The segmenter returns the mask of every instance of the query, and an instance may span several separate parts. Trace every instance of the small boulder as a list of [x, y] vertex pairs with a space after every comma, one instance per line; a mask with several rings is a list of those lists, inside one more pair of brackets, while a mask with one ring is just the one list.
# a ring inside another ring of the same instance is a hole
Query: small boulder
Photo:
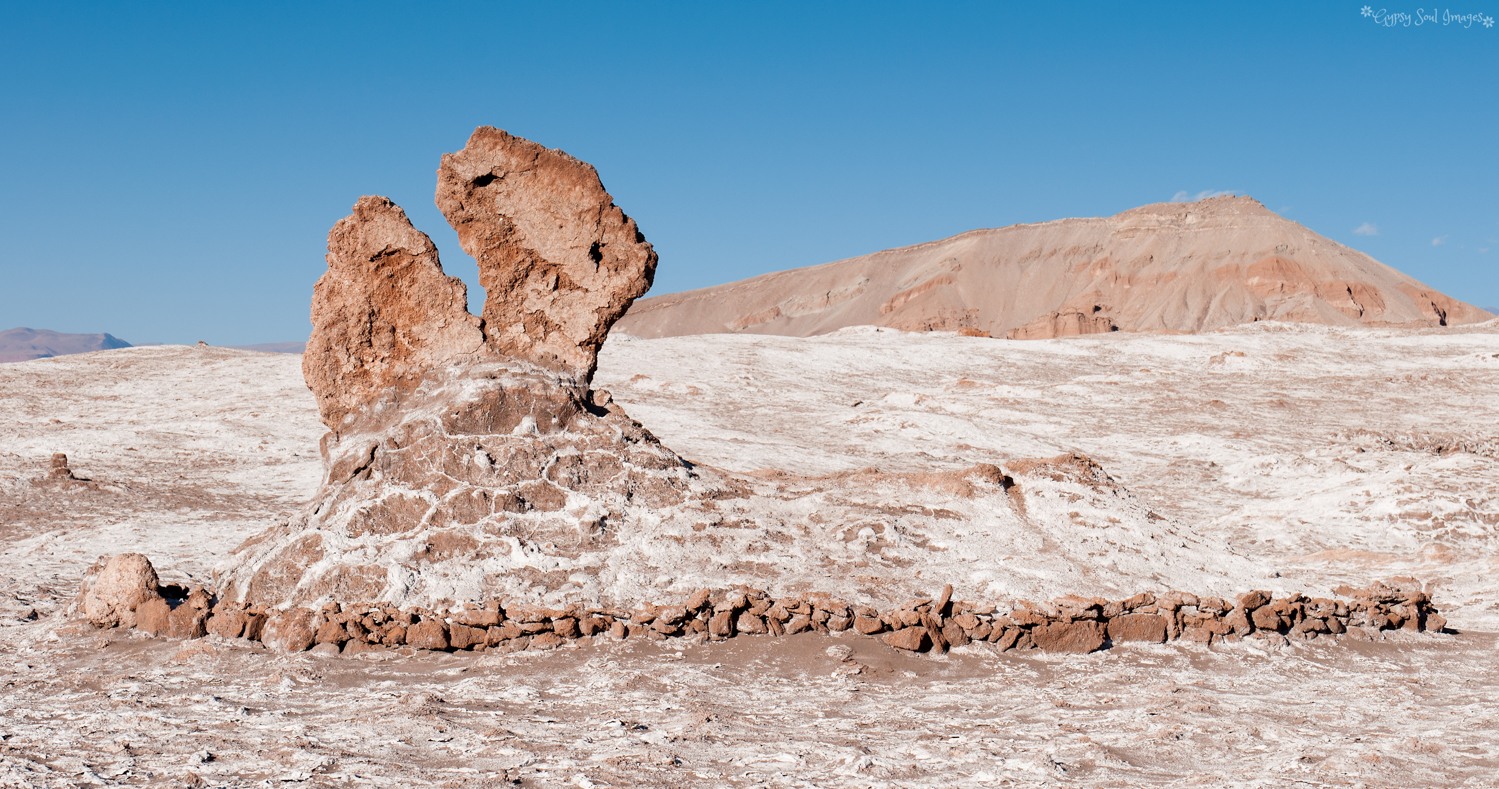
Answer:
[[1033, 629], [1030, 634], [1032, 641], [1043, 651], [1074, 654], [1086, 654], [1102, 648], [1106, 642], [1104, 625], [1096, 621], [1077, 621], [1075, 622], [1055, 622], [1039, 626]]
[[456, 650], [469, 649], [486, 643], [487, 630], [455, 623], [448, 627], [449, 646]]
[[1107, 627], [1107, 634], [1110, 640], [1116, 643], [1128, 642], [1132, 641], [1137, 642], [1162, 643], [1166, 640], [1167, 634], [1166, 620], [1163, 616], [1152, 614], [1127, 614], [1110, 620]]
[[930, 646], [929, 635], [924, 627], [908, 627], [885, 634], [881, 639], [888, 645], [906, 651], [918, 652], [922, 651]]
[[98, 627], [135, 627], [137, 622], [136, 612], [141, 605], [152, 599], [160, 599], [158, 577], [149, 559], [140, 553], [125, 553], [111, 558], [85, 593], [83, 603], [84, 612], [89, 622]]
[[1253, 611], [1268, 604], [1271, 599], [1271, 594], [1265, 591], [1255, 590], [1239, 596], [1238, 601], [1238, 606], [1248, 611]]
[[288, 653], [299, 653], [309, 649], [314, 645], [313, 612], [305, 608], [294, 608], [286, 611], [276, 612], [268, 618], [263, 629], [262, 640], [269, 648]]
[[426, 619], [407, 628], [406, 637], [407, 645], [417, 649], [438, 650], [448, 649], [449, 643], [449, 635], [447, 625], [439, 619]]
[[531, 638], [528, 648], [533, 651], [542, 651], [554, 649], [564, 644], [567, 640], [554, 632], [543, 632]]

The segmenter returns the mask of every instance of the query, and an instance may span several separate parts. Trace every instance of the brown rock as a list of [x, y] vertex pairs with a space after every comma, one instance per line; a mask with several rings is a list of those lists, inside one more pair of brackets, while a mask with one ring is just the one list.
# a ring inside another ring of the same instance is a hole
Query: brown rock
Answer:
[[610, 635], [617, 640], [624, 640], [628, 634], [628, 630], [625, 624], [619, 621], [614, 621], [610, 628]]
[[854, 621], [854, 628], [859, 632], [866, 635], [873, 635], [878, 633], [885, 629], [885, 625], [879, 618], [866, 616], [857, 616]]
[[809, 616], [803, 615], [795, 615], [786, 623], [785, 627], [787, 634], [794, 634], [806, 631], [812, 629], [812, 622]]
[[934, 649], [940, 653], [946, 653], [951, 645], [945, 636], [942, 621], [937, 617], [929, 613], [923, 613], [922, 618], [922, 625], [927, 631]]
[[351, 215], [335, 225], [328, 237], [327, 271], [314, 288], [312, 312], [313, 330], [303, 357], [304, 377], [317, 398], [323, 422], [337, 432], [345, 416], [371, 402], [389, 387], [414, 387], [425, 370], [455, 358], [482, 350], [483, 338], [478, 319], [467, 312], [467, 292], [462, 280], [444, 275], [436, 249], [429, 237], [412, 227], [404, 212], [387, 198], [365, 196], [357, 202]]
[[319, 644], [326, 643], [341, 644], [350, 639], [347, 630], [336, 622], [326, 621], [318, 626], [314, 638], [315, 643]]
[[733, 624], [733, 613], [729, 610], [724, 610], [714, 614], [709, 623], [709, 633], [715, 637], [726, 638], [734, 635]]
[[498, 625], [500, 621], [500, 613], [496, 610], [479, 609], [464, 611], [454, 617], [454, 621], [460, 624], [483, 629]]
[[544, 651], [554, 649], [566, 643], [566, 639], [554, 632], [547, 632], [536, 635], [530, 638], [530, 642], [528, 648], [532, 651]]
[[1211, 644], [1217, 634], [1206, 628], [1198, 626], [1184, 628], [1181, 635], [1182, 640]]
[[268, 618], [263, 631], [262, 641], [270, 648], [289, 653], [296, 653], [305, 651], [313, 646], [315, 633], [312, 626], [313, 612], [305, 608], [295, 608], [275, 613]]
[[765, 621], [759, 617], [746, 612], [739, 615], [735, 622], [734, 630], [739, 633], [752, 634], [764, 634], [768, 632]]
[[975, 631], [979, 626], [981, 621], [977, 617], [969, 613], [965, 613], [952, 617], [952, 621], [955, 622], [966, 631]]
[[449, 647], [449, 637], [447, 625], [440, 620], [429, 618], [407, 628], [406, 637], [406, 644], [414, 648], [432, 650], [443, 650]]
[[631, 219], [615, 206], [593, 167], [570, 156], [491, 127], [479, 127], [462, 151], [442, 156], [436, 203], [457, 232], [464, 250], [478, 261], [480, 283], [487, 295], [482, 315], [490, 348], [502, 354], [591, 378], [598, 352], [610, 327], [650, 285], [658, 257]]
[[948, 607], [951, 601], [953, 590], [952, 584], [946, 584], [939, 595], [936, 603], [933, 609], [933, 614], [938, 617], [944, 617], [948, 615]]
[[1234, 608], [1227, 616], [1224, 621], [1234, 634], [1241, 636], [1248, 635], [1254, 631], [1254, 627], [1251, 620], [1250, 614], [1243, 608]]
[[169, 626], [167, 636], [182, 639], [194, 639], [201, 638], [207, 635], [206, 623], [208, 616], [206, 612], [188, 605], [181, 605], [171, 611], [169, 618]]
[[1262, 606], [1254, 610], [1250, 617], [1253, 624], [1257, 629], [1273, 632], [1278, 632], [1285, 627], [1282, 618], [1271, 608]]
[[1224, 618], [1210, 614], [1201, 618], [1199, 626], [1204, 628], [1217, 635], [1223, 635], [1233, 632], [1233, 627]]
[[988, 640], [995, 645], [1001, 651], [1006, 651], [1015, 647], [1024, 632], [1020, 627], [1004, 627], [994, 626]]
[[1253, 611], [1269, 603], [1272, 598], [1269, 592], [1256, 590], [1249, 592], [1238, 597], [1238, 606], [1248, 611]]
[[574, 639], [581, 635], [577, 619], [570, 617], [563, 617], [552, 620], [552, 631], [564, 639]]
[[351, 640], [346, 643], [342, 649], [341, 654], [345, 656], [351, 656], [369, 652], [377, 652], [384, 651], [385, 648], [381, 645], [369, 643], [359, 640]]
[[1040, 648], [1049, 652], [1084, 654], [1103, 648], [1105, 641], [1105, 629], [1101, 623], [1094, 621], [1079, 621], [1066, 623], [1057, 622], [1035, 627], [1030, 633], [1031, 640]]
[[882, 636], [882, 640], [890, 646], [907, 651], [919, 652], [925, 650], [930, 644], [929, 635], [924, 627], [918, 626], [914, 627], [908, 627], [888, 633]]
[[208, 632], [226, 638], [240, 638], [245, 631], [247, 622], [249, 617], [244, 611], [227, 606], [220, 606], [207, 621], [206, 626]]
[[847, 630], [851, 627], [852, 619], [848, 617], [840, 616], [830, 616], [825, 624], [830, 632], [842, 632]]
[[963, 646], [969, 643], [970, 639], [967, 632], [953, 620], [949, 620], [943, 628], [943, 639], [952, 647], [958, 647]]
[[711, 591], [705, 588], [697, 591], [689, 598], [685, 605], [688, 610], [698, 610], [708, 605], [711, 595]]
[[487, 629], [481, 629], [454, 622], [448, 626], [448, 644], [452, 649], [459, 650], [471, 649], [472, 647], [486, 644], [487, 638]]
[[84, 613], [89, 622], [98, 627], [134, 627], [136, 623], [136, 611], [139, 606], [154, 597], [159, 597], [157, 575], [150, 561], [143, 554], [127, 553], [113, 556], [98, 574], [84, 594], [83, 605]]
[[401, 646], [405, 644], [406, 628], [401, 625], [393, 625], [383, 633], [382, 642], [387, 647]]
[[158, 595], [138, 605], [136, 611], [136, 628], [144, 632], [153, 635], [165, 635], [170, 627], [169, 619], [172, 610], [170, 604], [163, 598]]
[[1128, 614], [1109, 620], [1107, 627], [1107, 634], [1110, 640], [1116, 643], [1135, 642], [1164, 643], [1167, 637], [1166, 618], [1155, 614]]

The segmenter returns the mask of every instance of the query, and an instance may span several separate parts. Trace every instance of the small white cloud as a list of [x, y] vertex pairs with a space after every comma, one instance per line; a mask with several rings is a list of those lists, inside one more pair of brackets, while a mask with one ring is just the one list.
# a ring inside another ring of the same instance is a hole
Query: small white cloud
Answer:
[[1439, 246], [1445, 243], [1449, 236], [1444, 235], [1439, 237], [1433, 238], [1431, 242], [1432, 246]]
[[1360, 225], [1359, 227], [1352, 231], [1355, 235], [1370, 236], [1376, 236], [1379, 234], [1377, 226], [1371, 223], [1365, 222]]
[[1174, 195], [1170, 202], [1194, 202], [1206, 199], [1223, 196], [1233, 196], [1237, 195], [1237, 190], [1207, 190], [1199, 192], [1194, 195], [1185, 190], [1181, 190]]

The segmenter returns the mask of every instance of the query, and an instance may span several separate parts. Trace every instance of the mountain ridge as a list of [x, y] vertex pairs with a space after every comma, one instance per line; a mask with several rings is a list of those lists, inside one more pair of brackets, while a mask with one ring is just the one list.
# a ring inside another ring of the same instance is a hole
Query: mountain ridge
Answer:
[[1079, 217], [972, 230], [945, 238], [685, 292], [642, 299], [622, 319], [617, 330], [644, 338], [723, 332], [810, 336], [854, 325], [874, 325], [907, 330], [951, 330], [1028, 339], [1119, 331], [1196, 332], [1260, 320], [1285, 320], [1351, 326], [1437, 326], [1479, 322], [1492, 317], [1475, 307], [1451, 298], [1373, 258], [1279, 216], [1250, 197], [1223, 196], [1192, 203], [1161, 203], [1142, 206], [1108, 217]]

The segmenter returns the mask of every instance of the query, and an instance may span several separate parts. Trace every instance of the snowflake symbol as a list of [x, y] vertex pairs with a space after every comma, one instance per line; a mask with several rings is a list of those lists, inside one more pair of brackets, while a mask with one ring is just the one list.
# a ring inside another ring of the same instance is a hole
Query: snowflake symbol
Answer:
[[1369, 6], [1365, 5], [1361, 10], [1361, 16], [1368, 17], [1373, 15], [1373, 9]]
[[1481, 21], [1485, 28], [1492, 28], [1494, 23], [1493, 17], [1486, 17]]

